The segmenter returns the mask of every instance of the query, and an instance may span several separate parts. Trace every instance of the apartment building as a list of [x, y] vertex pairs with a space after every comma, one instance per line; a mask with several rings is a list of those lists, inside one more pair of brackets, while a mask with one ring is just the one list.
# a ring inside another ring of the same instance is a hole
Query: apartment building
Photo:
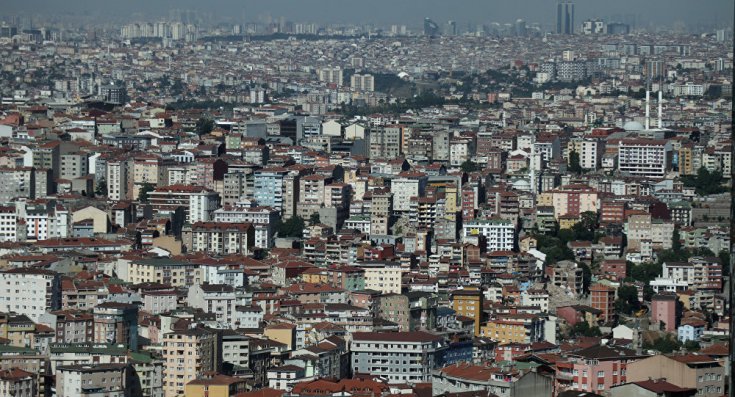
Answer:
[[221, 352], [218, 346], [218, 338], [216, 333], [201, 329], [188, 329], [190, 330], [178, 331], [164, 334], [162, 355], [165, 362], [164, 371], [164, 381], [163, 388], [165, 397], [172, 397], [184, 394], [186, 384], [202, 376], [208, 371], [217, 371], [221, 364]]
[[155, 283], [168, 284], [174, 287], [186, 287], [204, 282], [200, 265], [174, 259], [164, 258], [155, 258], [153, 259], [140, 259], [132, 261], [127, 265], [127, 275], [121, 275], [121, 278], [133, 284], [146, 283]]
[[29, 372], [18, 368], [11, 368], [13, 369], [0, 370], [0, 395], [4, 396], [21, 397], [36, 397], [38, 392], [37, 379], [39, 375], [36, 373]]
[[163, 215], [172, 214], [179, 208], [183, 208], [185, 215], [185, 219], [186, 223], [207, 222], [211, 220], [215, 210], [219, 208], [219, 193], [200, 186], [172, 185], [157, 188], [148, 194], [148, 201], [156, 214]]
[[262, 169], [255, 172], [254, 179], [254, 190], [253, 197], [258, 205], [272, 207], [280, 212], [284, 206], [284, 187], [285, 178], [288, 173], [288, 169], [277, 167], [271, 167]]
[[463, 225], [463, 233], [464, 241], [467, 242], [471, 239], [482, 235], [486, 241], [486, 248], [487, 252], [498, 251], [509, 251], [514, 249], [515, 243], [515, 227], [511, 221], [503, 219], [475, 219], [468, 222]]
[[352, 356], [351, 360], [353, 373], [367, 373], [387, 379], [389, 383], [405, 383], [412, 384], [430, 382], [432, 370], [436, 369], [441, 363], [442, 354], [447, 348], [442, 337], [421, 331], [412, 332], [354, 332], [351, 347]]
[[56, 368], [56, 397], [95, 397], [103, 395], [106, 397], [125, 397], [129, 394], [126, 389], [128, 387], [126, 374], [129, 369], [127, 364], [104, 364], [90, 365], [83, 364], [77, 365], [60, 366]]
[[425, 190], [428, 180], [427, 175], [420, 173], [402, 173], [399, 177], [391, 180], [390, 189], [393, 196], [393, 210], [397, 212], [408, 212], [411, 207], [411, 197], [421, 197], [425, 194]]
[[3, 297], [0, 301], [0, 312], [13, 312], [26, 315], [34, 322], [38, 322], [41, 316], [45, 314], [47, 309], [54, 310], [60, 309], [61, 301], [61, 283], [59, 274], [49, 270], [34, 268], [16, 268], [0, 272], [0, 291], [4, 291]]
[[239, 207], [225, 207], [217, 209], [213, 215], [213, 221], [217, 223], [227, 222], [228, 223], [249, 223], [253, 225], [255, 230], [255, 241], [254, 246], [258, 248], [270, 248], [273, 243], [273, 238], [275, 234], [275, 228], [279, 219], [279, 215], [278, 211], [270, 207], [250, 206], [252, 207], [241, 206]]
[[671, 149], [670, 143], [665, 140], [643, 139], [622, 139], [618, 145], [619, 159], [619, 170], [625, 174], [655, 178], [663, 178], [670, 165], [670, 161], [669, 157]]
[[632, 382], [645, 381], [651, 379], [660, 379], [665, 378], [667, 382], [682, 388], [696, 389], [696, 396], [711, 397], [718, 397], [723, 395], [725, 388], [725, 380], [728, 375], [725, 368], [720, 362], [704, 354], [686, 354], [674, 355], [656, 355], [638, 360], [627, 365], [627, 381]]
[[571, 153], [576, 152], [579, 156], [580, 165], [583, 169], [595, 171], [599, 168], [602, 156], [604, 152], [604, 145], [599, 139], [589, 138], [576, 138], [569, 141], [567, 148], [568, 153], [567, 157], [568, 161], [571, 161]]
[[204, 252], [221, 255], [236, 254], [248, 255], [252, 250], [255, 245], [255, 229], [253, 225], [248, 223], [228, 223], [206, 222], [197, 222], [190, 225], [184, 226], [182, 230], [182, 242], [187, 249], [192, 252]]
[[359, 267], [364, 270], [365, 289], [380, 291], [385, 294], [392, 293], [400, 294], [402, 291], [402, 277], [403, 271], [399, 262], [365, 262], [359, 264]]

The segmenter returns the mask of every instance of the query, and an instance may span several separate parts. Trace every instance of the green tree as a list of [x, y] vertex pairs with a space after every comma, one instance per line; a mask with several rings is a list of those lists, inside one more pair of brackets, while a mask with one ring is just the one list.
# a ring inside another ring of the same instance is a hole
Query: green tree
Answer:
[[195, 129], [196, 133], [200, 136], [208, 134], [214, 129], [214, 121], [210, 118], [205, 118], [203, 117], [198, 120], [196, 124]]
[[294, 216], [284, 222], [280, 219], [277, 225], [276, 231], [277, 229], [279, 237], [299, 237], [299, 238], [303, 236], [303, 230], [305, 226], [305, 223], [302, 217]]
[[678, 341], [669, 334], [666, 334], [666, 336], [658, 338], [652, 343], [647, 341], [643, 343], [643, 349], [652, 349], [664, 354], [672, 353], [674, 351], [680, 349], [681, 345]]
[[591, 327], [586, 321], [580, 321], [573, 326], [571, 332], [571, 336], [580, 336], [593, 337], [602, 335], [601, 330], [596, 326]]
[[687, 351], [694, 352], [699, 351], [701, 348], [699, 342], [692, 340], [687, 340], [683, 345], [683, 346]]
[[629, 315], [640, 309], [640, 303], [638, 299], [638, 291], [636, 287], [628, 285], [623, 285], [617, 290], [618, 298], [615, 302], [615, 311], [618, 312]]
[[320, 218], [320, 214], [317, 212], [315, 212], [310, 215], [309, 222], [312, 226], [313, 225], [321, 223]]
[[150, 183], [147, 182], [140, 188], [138, 196], [138, 201], [142, 202], [143, 203], [147, 203], [148, 199], [149, 193], [155, 190], [155, 186]]
[[479, 170], [479, 169], [478, 165], [470, 160], [466, 160], [466, 161], [462, 163], [460, 167], [463, 172], [468, 173], [475, 172]]
[[108, 192], [108, 189], [106, 180], [103, 176], [98, 182], [95, 188], [95, 194], [101, 196], [107, 196]]
[[729, 251], [727, 249], [720, 251], [718, 255], [723, 271], [723, 277], [726, 277], [730, 275], [730, 261], [731, 259]]
[[585, 294], [589, 293], [589, 288], [591, 284], [592, 278], [592, 272], [589, 266], [585, 263], [579, 263], [578, 266], [582, 269], [583, 273], [583, 291]]
[[682, 177], [682, 181], [686, 187], [694, 187], [697, 194], [702, 196], [727, 192], [727, 190], [722, 184], [724, 179], [721, 171], [716, 171], [710, 172], [704, 167], [700, 167], [696, 176], [689, 175]]
[[578, 175], [582, 173], [583, 172], [583, 168], [581, 167], [581, 163], [579, 154], [576, 150], [572, 150], [569, 155], [569, 171]]
[[672, 237], [672, 250], [675, 252], [681, 252], [682, 248], [681, 239], [680, 233], [678, 227], [676, 227], [673, 232]]

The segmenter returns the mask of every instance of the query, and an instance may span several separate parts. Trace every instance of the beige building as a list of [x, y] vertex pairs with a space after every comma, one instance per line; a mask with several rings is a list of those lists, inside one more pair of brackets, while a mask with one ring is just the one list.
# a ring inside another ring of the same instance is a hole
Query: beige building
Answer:
[[627, 364], [627, 382], [634, 382], [665, 378], [667, 382], [683, 388], [697, 388], [697, 396], [712, 397], [718, 397], [723, 395], [725, 390], [725, 379], [726, 375], [724, 367], [717, 361], [706, 355], [687, 354], [687, 355], [657, 355]]
[[92, 220], [93, 224], [93, 232], [96, 234], [103, 234], [108, 232], [110, 223], [108, 213], [93, 206], [89, 206], [73, 212], [72, 217], [72, 222], [76, 223], [83, 220]]
[[365, 289], [380, 291], [384, 294], [395, 293], [400, 295], [402, 284], [402, 269], [399, 263], [389, 262], [369, 262], [360, 264], [360, 268], [364, 269], [365, 273]]
[[192, 330], [181, 331], [164, 334], [163, 341], [164, 375], [163, 389], [165, 397], [173, 397], [184, 393], [186, 384], [202, 376], [205, 372], [216, 371], [221, 361], [219, 357], [217, 337], [216, 333], [200, 329], [190, 329]]
[[252, 249], [255, 245], [255, 229], [252, 224], [247, 223], [203, 222], [197, 222], [192, 225], [184, 227], [182, 231], [182, 243], [187, 247], [189, 252], [204, 252], [221, 255], [236, 254], [249, 255]]
[[641, 240], [650, 240], [651, 246], [654, 250], [663, 249], [670, 249], [672, 246], [672, 238], [674, 230], [674, 223], [669, 221], [653, 220], [650, 214], [634, 214], [629, 216], [626, 225], [626, 233], [629, 250], [641, 250]]
[[556, 189], [539, 194], [537, 206], [554, 206], [554, 215], [556, 219], [565, 215], [572, 215], [577, 216], [582, 213], [589, 211], [596, 212], [598, 208], [598, 196], [596, 191], [590, 187], [585, 185], [567, 185]]
[[133, 261], [127, 265], [128, 271], [127, 277], [121, 275], [122, 279], [134, 284], [143, 283], [158, 283], [169, 284], [174, 287], [187, 287], [196, 284], [202, 283], [202, 273], [199, 265], [173, 259], [165, 258], [158, 258], [154, 259], [145, 259]]

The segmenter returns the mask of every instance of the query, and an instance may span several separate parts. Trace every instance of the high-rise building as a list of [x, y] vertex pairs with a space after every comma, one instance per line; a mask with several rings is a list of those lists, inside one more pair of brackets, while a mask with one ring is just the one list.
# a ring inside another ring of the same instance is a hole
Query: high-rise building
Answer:
[[190, 330], [168, 333], [163, 336], [163, 349], [162, 354], [165, 361], [164, 372], [164, 397], [171, 397], [183, 394], [187, 383], [201, 376], [206, 372], [218, 370], [221, 363], [221, 354], [218, 350], [218, 338], [216, 333], [201, 329], [188, 329]]
[[435, 36], [439, 34], [439, 28], [438, 24], [437, 24], [429, 18], [428, 17], [424, 19], [424, 26], [423, 24], [424, 31], [424, 35], [430, 37]]
[[574, 24], [575, 4], [570, 1], [558, 1], [557, 6], [556, 33], [559, 34], [568, 34], [566, 35], [574, 34], [575, 27]]

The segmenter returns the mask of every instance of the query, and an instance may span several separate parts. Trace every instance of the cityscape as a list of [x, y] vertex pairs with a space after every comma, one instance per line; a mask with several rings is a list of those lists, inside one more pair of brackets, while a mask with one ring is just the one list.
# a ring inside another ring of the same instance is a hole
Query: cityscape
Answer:
[[0, 397], [719, 397], [733, 395], [733, 321], [732, 248], [734, 4], [730, 1], [537, 0], [437, 2], [433, 0], [313, 2], [229, 0], [96, 3], [86, 1], [10, 0], [0, 11]]

